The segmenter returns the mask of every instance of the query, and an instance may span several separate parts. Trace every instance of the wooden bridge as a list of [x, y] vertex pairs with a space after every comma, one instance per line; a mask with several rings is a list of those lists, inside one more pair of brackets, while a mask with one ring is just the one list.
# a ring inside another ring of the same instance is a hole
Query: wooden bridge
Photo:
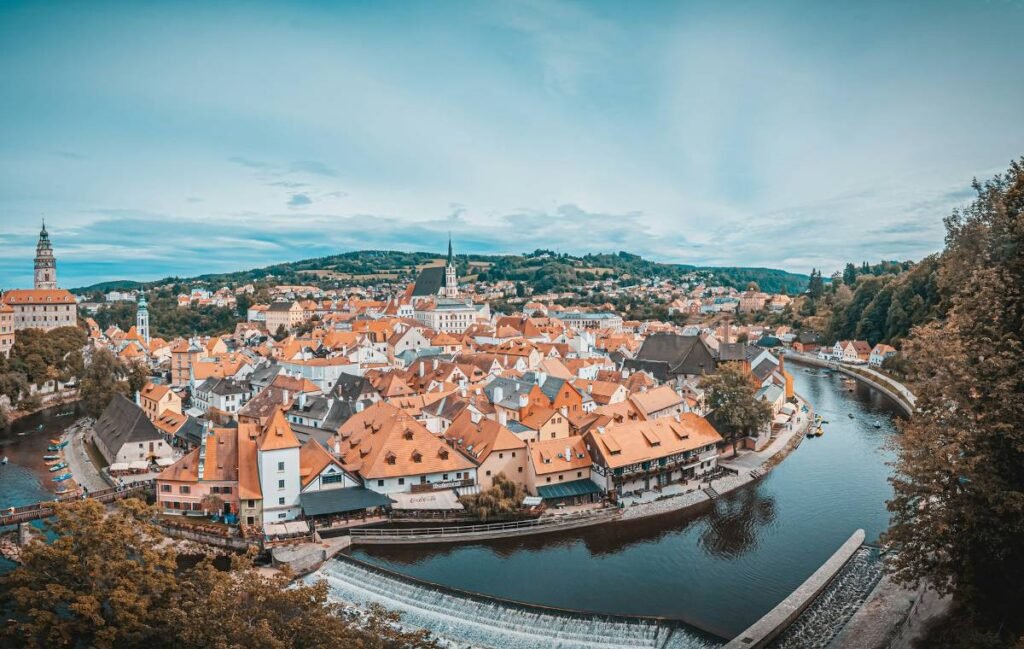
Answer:
[[[56, 504], [62, 502], [69, 502], [82, 499], [82, 495], [71, 495], [61, 498], [56, 498], [51, 501], [44, 501], [29, 505], [9, 508], [0, 513], [0, 528], [50, 517]], [[111, 488], [90, 493], [87, 497], [105, 504], [132, 496], [154, 492], [155, 482], [151, 480], [129, 484], [122, 487]]]

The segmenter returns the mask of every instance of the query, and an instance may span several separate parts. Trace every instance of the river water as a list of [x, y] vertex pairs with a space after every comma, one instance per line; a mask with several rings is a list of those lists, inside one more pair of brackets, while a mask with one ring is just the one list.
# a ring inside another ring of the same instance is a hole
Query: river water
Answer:
[[[7, 456], [8, 464], [0, 466], [0, 509], [22, 506], [54, 498], [55, 485], [43, 459], [52, 438], [58, 438], [80, 415], [78, 403], [53, 407], [15, 421], [7, 429], [0, 429], [0, 457]], [[14, 564], [0, 557], [0, 572], [10, 569]]]
[[891, 495], [889, 462], [894, 456], [891, 445], [898, 408], [876, 391], [858, 384], [851, 393], [838, 376], [825, 377], [794, 366], [796, 388], [827, 421], [824, 437], [808, 439], [776, 468], [760, 480], [691, 511], [601, 527], [469, 545], [362, 546], [352, 552], [355, 557], [416, 578], [499, 597], [563, 608], [680, 619], [724, 637], [734, 637], [786, 597], [825, 561], [858, 528], [865, 529], [868, 542], [875, 540], [889, 525], [885, 502]]

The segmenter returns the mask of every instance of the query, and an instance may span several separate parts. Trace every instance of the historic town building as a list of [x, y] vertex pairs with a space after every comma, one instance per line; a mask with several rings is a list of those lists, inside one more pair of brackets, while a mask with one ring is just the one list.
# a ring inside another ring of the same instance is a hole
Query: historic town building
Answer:
[[68, 291], [57, 288], [56, 275], [56, 261], [46, 228], [44, 223], [40, 233], [34, 265], [34, 289], [16, 289], [5, 292], [1, 301], [13, 310], [13, 330], [36, 329], [49, 330], [60, 327], [77, 325], [77, 304], [75, 299]]

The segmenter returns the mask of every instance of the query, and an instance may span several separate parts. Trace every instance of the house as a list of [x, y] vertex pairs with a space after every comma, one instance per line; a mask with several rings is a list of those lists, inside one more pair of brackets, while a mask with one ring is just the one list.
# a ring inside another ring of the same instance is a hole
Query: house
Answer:
[[485, 490], [490, 488], [493, 484], [494, 477], [500, 474], [513, 481], [525, 485], [525, 468], [527, 461], [527, 444], [504, 426], [493, 420], [484, 418], [466, 409], [456, 418], [445, 432], [444, 437], [450, 446], [467, 457], [476, 464], [480, 489]]
[[646, 420], [651, 420], [666, 417], [673, 417], [689, 410], [684, 398], [669, 385], [665, 384], [653, 389], [643, 391], [630, 395], [629, 399]]
[[207, 414], [212, 418], [225, 420], [237, 418], [237, 414], [252, 396], [252, 387], [248, 381], [229, 378], [210, 377], [197, 386], [193, 395], [193, 406]]
[[670, 417], [649, 421], [624, 422], [612, 428], [590, 430], [586, 435], [587, 447], [593, 458], [592, 479], [614, 499], [624, 495], [648, 490], [675, 482], [697, 479], [714, 470], [717, 465], [717, 445], [722, 442], [722, 437], [707, 420], [693, 413], [684, 413], [676, 417]]
[[684, 336], [673, 334], [654, 334], [647, 337], [634, 358], [624, 358], [624, 367], [631, 370], [644, 370], [655, 378], [664, 381], [678, 377], [689, 378], [715, 373], [717, 361], [715, 353], [701, 336]]
[[134, 463], [144, 462], [146, 466], [157, 459], [173, 457], [172, 445], [166, 441], [163, 435], [148, 418], [142, 408], [121, 394], [115, 394], [93, 428], [92, 440], [103, 457], [111, 465], [128, 465]]
[[305, 312], [302, 306], [296, 301], [275, 301], [268, 306], [264, 316], [267, 330], [271, 335], [275, 335], [282, 327], [284, 331], [289, 331], [296, 327], [303, 322]]
[[140, 405], [147, 417], [152, 421], [156, 421], [164, 411], [170, 411], [178, 414], [182, 413], [182, 398], [167, 386], [150, 382], [146, 384], [140, 392]]
[[441, 439], [426, 429], [424, 425], [390, 404], [379, 402], [354, 415], [342, 425], [336, 437], [335, 446], [346, 470], [361, 477], [365, 487], [379, 493], [428, 492], [476, 484], [477, 474], [475, 463], [453, 450]]
[[561, 503], [576, 504], [595, 501], [601, 498], [601, 488], [591, 480], [592, 459], [583, 436], [575, 436], [554, 440], [545, 440], [529, 443], [529, 460], [526, 479], [526, 489], [532, 495], [541, 497], [548, 506]]
[[832, 349], [832, 359], [837, 361], [856, 364], [868, 362], [871, 354], [871, 347], [866, 341], [860, 340], [842, 340], [836, 342]]
[[157, 505], [168, 513], [200, 512], [204, 514], [230, 514], [239, 512], [238, 463], [238, 431], [233, 428], [208, 428], [202, 435], [200, 445], [160, 473], [156, 479], [156, 493]]
[[878, 343], [872, 350], [869, 357], [869, 364], [874, 367], [881, 367], [884, 361], [889, 358], [896, 355], [897, 352], [895, 348], [889, 345]]

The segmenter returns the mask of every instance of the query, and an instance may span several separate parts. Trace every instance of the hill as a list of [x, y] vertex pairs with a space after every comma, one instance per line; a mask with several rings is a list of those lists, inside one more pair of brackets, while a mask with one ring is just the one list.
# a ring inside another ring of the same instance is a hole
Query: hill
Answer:
[[[806, 288], [809, 276], [775, 269], [735, 267], [703, 267], [655, 262], [627, 253], [585, 255], [581, 257], [544, 250], [519, 255], [457, 255], [456, 261], [460, 277], [488, 281], [508, 280], [522, 283], [538, 292], [574, 290], [581, 282], [596, 280], [606, 275], [630, 282], [659, 279], [702, 281], [745, 289], [750, 282], [755, 282], [763, 291], [797, 294]], [[352, 252], [273, 265], [239, 272], [201, 275], [191, 278], [172, 277], [144, 284], [148, 288], [173, 284], [199, 285], [208, 287], [233, 286], [268, 280], [284, 284], [310, 284], [325, 288], [383, 282], [411, 282], [421, 268], [443, 262], [443, 256], [431, 253], [369, 250]], [[121, 280], [74, 289], [75, 294], [141, 287], [140, 283]]]

